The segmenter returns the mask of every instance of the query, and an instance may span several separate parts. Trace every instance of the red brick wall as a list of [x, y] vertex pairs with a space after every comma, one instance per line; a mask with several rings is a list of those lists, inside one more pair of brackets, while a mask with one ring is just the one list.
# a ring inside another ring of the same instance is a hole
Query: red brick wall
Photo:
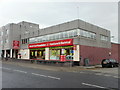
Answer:
[[112, 46], [111, 51], [112, 53], [111, 58], [116, 59], [119, 63], [120, 61], [120, 55], [119, 57], [120, 53], [119, 54], [120, 50], [120, 44], [111, 43], [113, 44], [111, 44]]
[[83, 65], [83, 59], [85, 58], [89, 58], [90, 59], [89, 64], [92, 65], [101, 64], [101, 61], [104, 59], [112, 57], [110, 55], [109, 57], [110, 48], [104, 48], [94, 47], [88, 46], [80, 45], [80, 54], [82, 58], [81, 65]]

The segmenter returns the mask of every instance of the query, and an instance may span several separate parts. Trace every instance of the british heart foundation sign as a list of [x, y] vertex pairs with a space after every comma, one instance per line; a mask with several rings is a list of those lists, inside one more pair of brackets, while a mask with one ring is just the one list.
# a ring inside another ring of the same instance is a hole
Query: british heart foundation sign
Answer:
[[64, 40], [60, 40], [47, 42], [40, 43], [30, 44], [28, 45], [29, 49], [36, 48], [50, 47], [63, 46], [73, 45], [73, 39], [68, 39]]
[[14, 40], [13, 43], [13, 49], [19, 49], [20, 45], [20, 42], [16, 40]]

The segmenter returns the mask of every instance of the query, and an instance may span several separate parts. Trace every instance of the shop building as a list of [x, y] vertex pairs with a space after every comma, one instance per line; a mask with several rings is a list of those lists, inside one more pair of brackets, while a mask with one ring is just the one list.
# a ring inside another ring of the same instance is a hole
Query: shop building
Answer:
[[[83, 65], [85, 64], [84, 59], [87, 58], [89, 59], [89, 64], [93, 65], [94, 64], [100, 64], [101, 60], [105, 58], [109, 58], [110, 57], [109, 54], [111, 51], [110, 31], [94, 25], [83, 21], [78, 19], [76, 20], [60, 24], [45, 28], [41, 29], [30, 34], [29, 36], [25, 35], [21, 35], [21, 41], [27, 38], [29, 38], [29, 43], [21, 43], [21, 48], [20, 53], [24, 53], [23, 54], [21, 58], [23, 59], [48, 60], [57, 60], [57, 61], [71, 60], [76, 63]], [[64, 43], [65, 41], [65, 45], [60, 43]], [[60, 59], [63, 58], [65, 59]]]
[[[5, 58], [7, 57], [14, 58], [18, 58], [18, 54], [20, 49], [21, 35], [25, 34], [32, 31], [32, 32], [39, 29], [39, 25], [37, 24], [26, 22], [22, 21], [24, 22], [20, 22], [16, 24], [17, 23], [10, 23], [0, 28], [0, 56], [2, 56], [2, 54]], [[28, 42], [28, 39], [25, 41]]]
[[110, 37], [110, 31], [102, 28], [98, 26], [91, 24], [81, 20], [77, 19], [78, 20], [75, 20], [56, 25], [49, 27], [40, 29], [38, 24], [31, 23], [29, 22], [25, 22], [25, 21], [15, 24], [14, 23], [1, 27], [0, 32], [0, 41], [1, 45], [0, 47], [1, 53], [3, 53], [5, 58], [8, 53], [9, 53], [11, 58], [23, 59], [30, 60], [30, 59], [34, 60], [38, 60], [57, 61], [72, 61], [76, 63], [77, 64], [84, 65], [86, 62], [90, 65], [100, 64], [102, 59], [109, 58], [113, 57], [112, 56], [111, 44]]

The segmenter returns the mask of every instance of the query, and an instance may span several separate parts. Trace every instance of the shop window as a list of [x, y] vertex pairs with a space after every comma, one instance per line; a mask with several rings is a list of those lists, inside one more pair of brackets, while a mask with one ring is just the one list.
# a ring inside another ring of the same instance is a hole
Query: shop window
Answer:
[[30, 59], [36, 59], [45, 60], [45, 49], [41, 50], [30, 50]]
[[60, 60], [60, 50], [56, 49], [52, 49], [51, 51], [50, 49], [50, 60]]
[[73, 49], [71, 48], [64, 48], [66, 49], [61, 49], [61, 55], [65, 55], [66, 56], [66, 60], [73, 60]]
[[59, 47], [51, 48], [50, 51], [50, 60], [60, 60], [60, 56], [63, 55], [65, 55], [67, 61], [68, 60], [73, 60], [73, 48], [68, 46], [64, 46], [66, 47]]

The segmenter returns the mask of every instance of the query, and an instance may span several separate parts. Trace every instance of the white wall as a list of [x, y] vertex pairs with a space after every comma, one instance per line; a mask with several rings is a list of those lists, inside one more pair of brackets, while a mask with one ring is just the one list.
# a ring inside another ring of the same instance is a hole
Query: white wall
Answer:
[[50, 56], [49, 49], [49, 48], [45, 48], [45, 60], [49, 60], [49, 54]]
[[[30, 59], [29, 55], [30, 57], [30, 53], [29, 49], [22, 49], [18, 52], [21, 53], [21, 59]], [[18, 58], [19, 60], [19, 57]]]
[[76, 45], [76, 50], [74, 50], [73, 61], [80, 61], [80, 45]]

